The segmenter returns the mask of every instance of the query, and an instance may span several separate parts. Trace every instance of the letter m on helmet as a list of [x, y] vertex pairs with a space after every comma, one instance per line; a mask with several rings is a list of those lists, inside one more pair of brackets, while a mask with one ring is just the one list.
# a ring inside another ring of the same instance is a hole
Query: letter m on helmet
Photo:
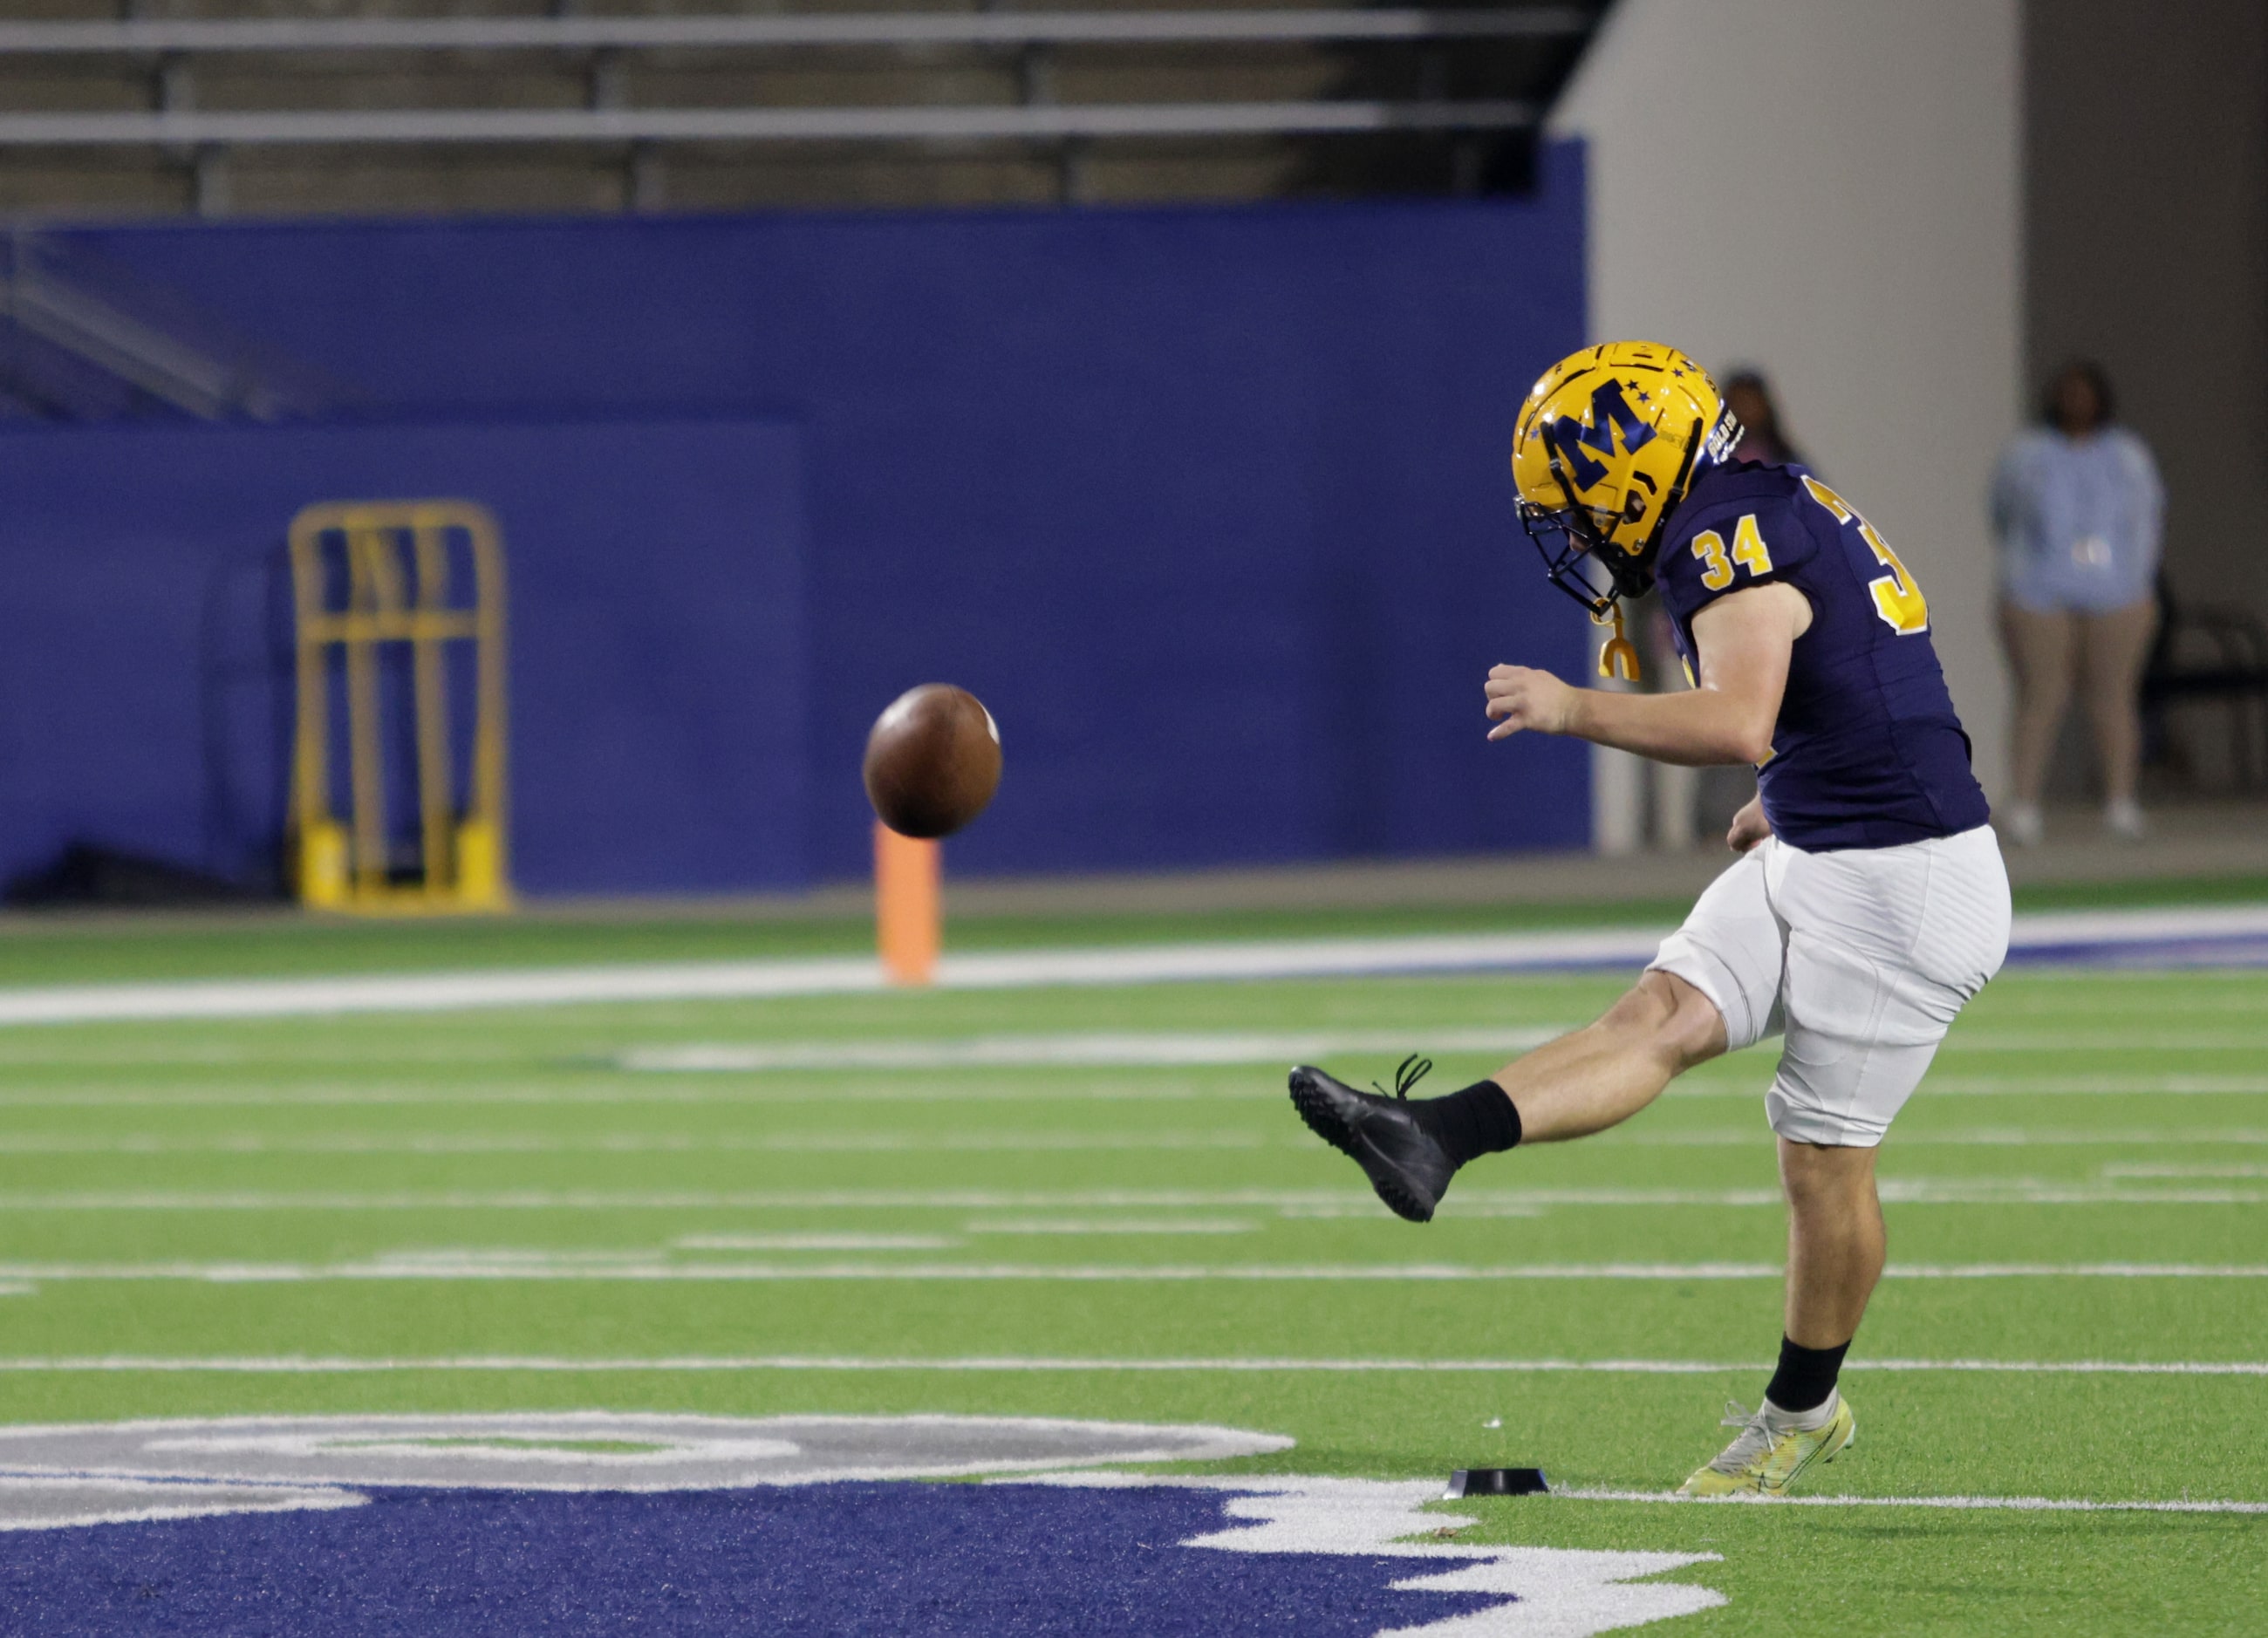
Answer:
[[1587, 490], [1607, 475], [1607, 468], [1598, 457], [1612, 458], [1616, 453], [1616, 434], [1620, 433], [1623, 453], [1633, 452], [1653, 438], [1654, 430], [1630, 406], [1620, 382], [1610, 378], [1593, 390], [1588, 416], [1580, 424], [1571, 416], [1562, 415], [1544, 430], [1545, 444], [1559, 458], [1578, 492]]

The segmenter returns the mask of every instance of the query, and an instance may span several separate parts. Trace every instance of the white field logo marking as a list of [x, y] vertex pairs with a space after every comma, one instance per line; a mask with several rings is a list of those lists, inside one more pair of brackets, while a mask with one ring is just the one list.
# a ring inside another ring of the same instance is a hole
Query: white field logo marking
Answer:
[[1045, 1418], [789, 1416], [753, 1419], [681, 1414], [557, 1413], [255, 1417], [0, 1428], [0, 1471], [18, 1474], [265, 1485], [649, 1491], [727, 1488], [861, 1480], [968, 1477], [1136, 1462], [1207, 1461], [1282, 1451], [1293, 1443], [1281, 1436], [1203, 1425], [1170, 1426]]
[[1239, 1525], [1182, 1542], [1182, 1546], [1252, 1554], [1322, 1554], [1459, 1561], [1454, 1566], [1393, 1583], [1395, 1591], [1489, 1594], [1517, 1601], [1377, 1635], [1385, 1638], [1581, 1638], [1719, 1607], [1729, 1600], [1706, 1587], [1646, 1582], [1641, 1578], [1721, 1559], [1721, 1555], [1462, 1545], [1454, 1541], [1410, 1539], [1476, 1523], [1472, 1517], [1420, 1510], [1440, 1495], [1438, 1484], [1333, 1479], [1285, 1478], [1162, 1480], [1118, 1473], [1050, 1476], [1038, 1482], [1086, 1487], [1189, 1487], [1238, 1493], [1225, 1509]]
[[1061, 1470], [1135, 1462], [1219, 1459], [1285, 1451], [1290, 1439], [1211, 1426], [1163, 1426], [1031, 1418], [801, 1416], [755, 1418], [587, 1413], [241, 1418], [0, 1428], [0, 1531], [364, 1505], [358, 1485], [612, 1492], [728, 1488], [837, 1480], [1005, 1475], [994, 1482], [1064, 1484], [1107, 1488], [1166, 1487], [1223, 1492], [1232, 1526], [1180, 1542], [1184, 1549], [1410, 1560], [1413, 1574], [1392, 1584], [1395, 1591], [1482, 1594], [1510, 1601], [1378, 1635], [1385, 1638], [1580, 1638], [1717, 1607], [1727, 1600], [1712, 1589], [1643, 1580], [1720, 1555], [1466, 1546], [1438, 1537], [1475, 1520], [1421, 1510], [1439, 1492], [1435, 1484], [1310, 1478], [1197, 1479]]

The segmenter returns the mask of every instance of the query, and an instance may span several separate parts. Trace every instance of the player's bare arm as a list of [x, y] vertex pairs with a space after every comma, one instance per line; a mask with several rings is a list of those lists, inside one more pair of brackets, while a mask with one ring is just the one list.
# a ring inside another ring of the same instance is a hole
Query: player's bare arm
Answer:
[[1693, 630], [1700, 661], [1697, 687], [1673, 694], [1624, 694], [1572, 687], [1547, 672], [1506, 664], [1492, 668], [1486, 682], [1487, 716], [1498, 721], [1488, 738], [1499, 740], [1524, 730], [1574, 737], [1669, 763], [1695, 766], [1763, 762], [1769, 757], [1794, 643], [1808, 628], [1813, 614], [1808, 599], [1793, 586], [1775, 582], [1736, 592], [1711, 604], [1694, 617]]

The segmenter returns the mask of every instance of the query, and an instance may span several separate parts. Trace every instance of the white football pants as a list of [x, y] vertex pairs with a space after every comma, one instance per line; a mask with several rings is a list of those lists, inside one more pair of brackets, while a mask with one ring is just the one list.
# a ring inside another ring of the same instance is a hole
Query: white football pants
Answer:
[[1712, 883], [1650, 966], [1690, 981], [1719, 1009], [1732, 1051], [1784, 1032], [1784, 1050], [1765, 1103], [1771, 1128], [1783, 1137], [1811, 1144], [1874, 1147], [1918, 1084], [1955, 1015], [1999, 969], [2007, 951], [2011, 914], [2008, 883], [1994, 832], [1986, 825], [1954, 836], [1889, 848], [1808, 853], [1769, 838]]

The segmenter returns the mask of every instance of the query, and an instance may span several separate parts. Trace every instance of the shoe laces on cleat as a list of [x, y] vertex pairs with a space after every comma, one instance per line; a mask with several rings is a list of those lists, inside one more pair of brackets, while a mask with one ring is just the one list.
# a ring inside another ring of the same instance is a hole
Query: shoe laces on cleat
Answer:
[[1761, 1406], [1752, 1414], [1735, 1400], [1726, 1401], [1726, 1414], [1719, 1425], [1742, 1429], [1739, 1436], [1707, 1465], [1712, 1470], [1727, 1474], [1737, 1474], [1764, 1459], [1771, 1451], [1777, 1436], [1769, 1425], [1766, 1409]]
[[[1414, 1053], [1403, 1060], [1395, 1073], [1394, 1098], [1406, 1101], [1410, 1090], [1428, 1075], [1434, 1066], [1432, 1060]], [[1388, 1096], [1374, 1079], [1371, 1083], [1381, 1097]]]

